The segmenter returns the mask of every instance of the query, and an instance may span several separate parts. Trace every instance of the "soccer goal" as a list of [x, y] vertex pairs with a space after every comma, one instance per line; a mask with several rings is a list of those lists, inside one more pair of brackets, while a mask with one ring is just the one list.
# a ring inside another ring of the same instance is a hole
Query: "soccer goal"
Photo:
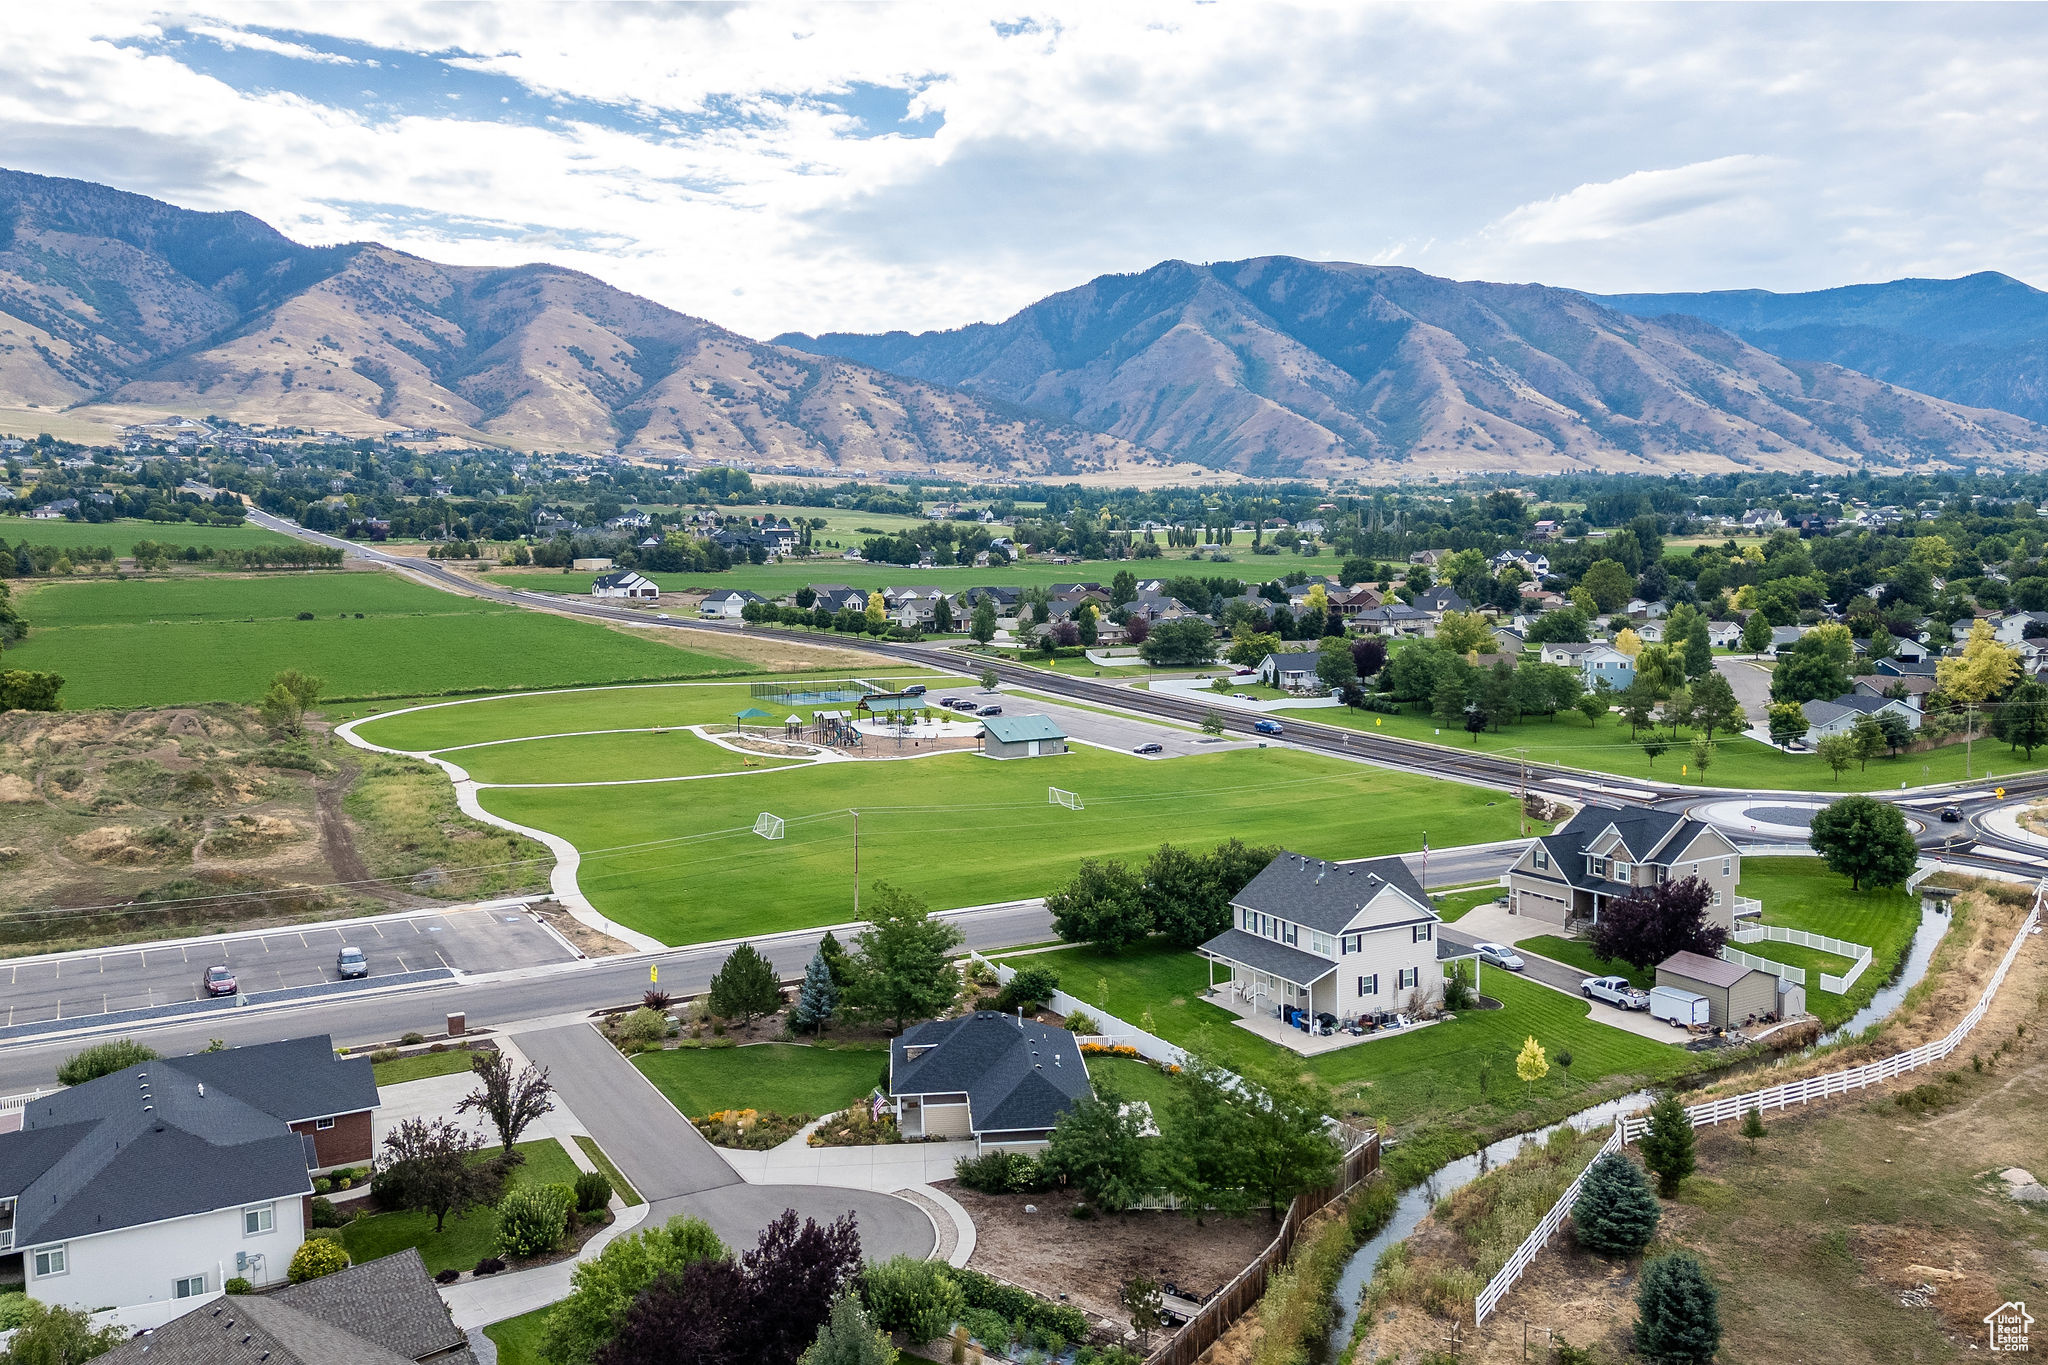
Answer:
[[1084, 810], [1084, 804], [1081, 798], [1074, 792], [1054, 787], [1049, 787], [1048, 803], [1060, 805], [1073, 810]]
[[777, 840], [784, 838], [784, 821], [781, 817], [762, 811], [753, 825], [753, 832], [764, 839]]

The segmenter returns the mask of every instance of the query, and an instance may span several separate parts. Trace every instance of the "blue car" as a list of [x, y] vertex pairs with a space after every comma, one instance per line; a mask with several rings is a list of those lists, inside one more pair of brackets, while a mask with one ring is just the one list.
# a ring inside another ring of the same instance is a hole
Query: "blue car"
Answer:
[[1260, 719], [1253, 727], [1257, 733], [1268, 735], [1280, 735], [1284, 733], [1283, 726], [1279, 722], [1269, 719]]

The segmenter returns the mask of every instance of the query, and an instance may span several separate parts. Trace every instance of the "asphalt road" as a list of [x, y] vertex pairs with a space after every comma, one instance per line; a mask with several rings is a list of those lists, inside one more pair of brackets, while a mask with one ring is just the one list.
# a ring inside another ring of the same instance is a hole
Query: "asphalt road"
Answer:
[[[730, 945], [704, 945], [657, 954], [601, 959], [481, 980], [459, 980], [376, 994], [323, 998], [274, 1008], [224, 1011], [189, 1020], [116, 1030], [113, 1036], [134, 1036], [168, 1056], [202, 1051], [214, 1037], [236, 1046], [327, 1032], [337, 1044], [351, 1046], [392, 1040], [407, 1031], [441, 1032], [447, 1012], [464, 1011], [472, 1027], [498, 1026], [556, 1015], [570, 1016], [636, 1000], [649, 984], [650, 966], [658, 967], [661, 987], [680, 995], [702, 991], [730, 951]], [[993, 950], [1046, 941], [1055, 937], [1043, 901], [1027, 901], [949, 914], [945, 917], [962, 930], [967, 948]], [[71, 1037], [40, 1041], [31, 1039], [0, 1046], [0, 1097], [52, 1086], [57, 1065], [94, 1039]], [[756, 941], [785, 979], [799, 977], [825, 931], [819, 930]], [[835, 931], [843, 943], [851, 937], [844, 928]]]
[[224, 936], [204, 941], [69, 954], [0, 965], [0, 1027], [48, 1021], [88, 1021], [91, 1015], [205, 998], [200, 981], [207, 967], [224, 962], [235, 970], [239, 992], [248, 994], [339, 981], [335, 958], [344, 943], [364, 949], [370, 970], [364, 989], [374, 988], [377, 978], [442, 967], [478, 973], [572, 961], [575, 955], [528, 914], [514, 910], [470, 909], [414, 916], [369, 918], [348, 926]]
[[1144, 756], [1151, 762], [1174, 757], [1252, 747], [1251, 741], [1224, 739], [1138, 716], [1107, 713], [1068, 705], [1044, 697], [1020, 692], [983, 693], [978, 687], [958, 694], [1001, 704], [1006, 715], [1045, 715], [1056, 722], [1075, 741], [1128, 753], [1141, 745], [1156, 743], [1162, 748], [1160, 754]]

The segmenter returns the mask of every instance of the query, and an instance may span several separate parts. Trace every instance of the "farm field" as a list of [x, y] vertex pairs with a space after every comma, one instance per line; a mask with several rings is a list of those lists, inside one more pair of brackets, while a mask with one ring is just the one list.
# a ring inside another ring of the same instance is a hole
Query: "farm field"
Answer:
[[1533, 719], [1473, 738], [1462, 732], [1441, 734], [1430, 715], [1409, 711], [1395, 716], [1338, 708], [1284, 708], [1273, 714], [1462, 749], [1516, 756], [1525, 755], [1531, 761], [1706, 788], [1769, 789], [1826, 792], [1876, 791], [1967, 780], [1990, 781], [1995, 776], [2048, 768], [2048, 750], [2038, 750], [2033, 763], [1990, 740], [1975, 745], [1973, 761], [1959, 744], [1893, 758], [1877, 758], [1838, 777], [1814, 755], [1786, 754], [1749, 738], [1716, 736], [1713, 762], [1704, 776], [1690, 764], [1689, 736], [1652, 762], [1617, 714], [1590, 725], [1577, 714], [1561, 714], [1554, 720]]
[[151, 706], [216, 701], [254, 702], [279, 670], [297, 668], [324, 678], [330, 698], [399, 696], [727, 674], [745, 670], [737, 661], [611, 630], [604, 626], [452, 596], [382, 573], [331, 573], [135, 582], [104, 580], [39, 584], [21, 603], [32, 634], [8, 653], [9, 667], [54, 671], [67, 679], [63, 697], [67, 708]]
[[[1641, 1084], [1668, 1080], [1701, 1067], [1697, 1054], [1592, 1021], [1586, 1002], [1503, 972], [1485, 970], [1482, 989], [1505, 1008], [1462, 1013], [1456, 1020], [1304, 1059], [1235, 1026], [1235, 1015], [1202, 999], [1211, 965], [1192, 953], [1156, 943], [1115, 954], [1080, 946], [1020, 959], [1058, 972], [1063, 988], [1091, 1002], [1105, 996], [1109, 1013], [1131, 1022], [1150, 1012], [1158, 1035], [1244, 1075], [1308, 1073], [1333, 1088], [1346, 1109], [1403, 1127], [1443, 1122], [1482, 1131], [1561, 1113]], [[1555, 1065], [1544, 1080], [1526, 1086], [1515, 1077], [1514, 1058], [1528, 1036], [1536, 1037], [1553, 1059], [1562, 1048], [1575, 1056], [1568, 1081]]]
[[99, 523], [32, 519], [24, 517], [0, 517], [0, 538], [14, 545], [26, 543], [67, 548], [110, 546], [117, 556], [129, 556], [136, 541], [146, 540], [183, 546], [242, 549], [260, 545], [294, 544], [290, 538], [252, 525], [232, 526], [201, 525], [185, 521], [167, 522], [127, 519]]
[[[706, 593], [723, 589], [746, 589], [775, 600], [808, 584], [839, 584], [869, 590], [891, 586], [932, 585], [955, 591], [978, 586], [1046, 586], [1054, 583], [1094, 581], [1107, 585], [1119, 569], [1130, 570], [1138, 579], [1186, 574], [1262, 578], [1271, 576], [1272, 566], [1260, 571], [1238, 561], [1219, 565], [1187, 561], [1182, 551], [1158, 559], [1080, 561], [1064, 565], [1035, 561], [998, 567], [925, 567], [846, 561], [834, 555], [768, 565], [745, 565], [717, 573], [647, 573], [667, 593]], [[587, 594], [596, 575], [548, 569], [497, 570], [483, 576], [484, 581], [503, 588]]]

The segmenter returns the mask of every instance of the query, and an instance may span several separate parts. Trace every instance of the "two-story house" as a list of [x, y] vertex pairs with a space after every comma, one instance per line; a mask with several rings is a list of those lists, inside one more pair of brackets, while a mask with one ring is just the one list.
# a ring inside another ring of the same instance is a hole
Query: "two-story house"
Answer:
[[1552, 643], [1543, 645], [1538, 657], [1541, 662], [1573, 668], [1580, 672], [1582, 685], [1587, 692], [1594, 692], [1603, 683], [1612, 691], [1624, 691], [1634, 680], [1634, 658], [1605, 643]]
[[1439, 922], [1433, 903], [1402, 859], [1391, 856], [1342, 865], [1283, 851], [1232, 900], [1233, 926], [1198, 949], [1206, 959], [1229, 966], [1230, 978], [1221, 997], [1228, 1006], [1246, 1014], [1271, 1015], [1293, 1008], [1348, 1020], [1369, 1012], [1424, 1009], [1441, 1002], [1443, 987], [1436, 932]]
[[1588, 805], [1554, 833], [1534, 840], [1509, 871], [1509, 912], [1560, 925], [1597, 922], [1603, 905], [1643, 888], [1696, 876], [1713, 891], [1707, 918], [1723, 927], [1731, 927], [1740, 907], [1745, 914], [1750, 902], [1738, 903], [1741, 855], [1735, 845], [1715, 828], [1681, 814], [1656, 810]]

